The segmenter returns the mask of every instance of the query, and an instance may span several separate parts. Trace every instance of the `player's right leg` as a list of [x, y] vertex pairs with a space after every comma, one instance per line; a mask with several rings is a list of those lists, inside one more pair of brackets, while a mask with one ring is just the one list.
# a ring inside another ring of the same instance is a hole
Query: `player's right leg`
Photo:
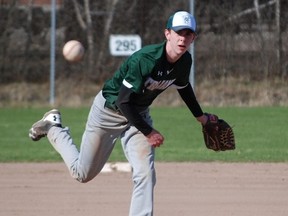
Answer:
[[70, 134], [69, 127], [61, 128], [57, 127], [53, 127], [48, 131], [47, 137], [50, 142], [56, 151], [60, 154], [68, 169], [70, 173], [73, 178], [80, 182], [85, 183], [93, 179], [100, 172], [107, 161], [115, 144], [116, 138], [112, 138], [110, 133], [107, 130], [99, 128], [91, 128], [91, 126], [87, 124], [84, 132], [82, 138], [81, 146], [79, 151]]
[[[104, 107], [105, 101], [101, 91], [96, 97], [90, 111], [84, 133], [82, 137], [81, 147], [79, 152], [70, 134], [69, 128], [63, 128], [51, 121], [51, 118], [43, 118], [32, 126], [31, 131], [37, 131], [35, 126], [39, 125], [44, 129], [38, 134], [42, 137], [47, 135], [47, 137], [54, 148], [60, 154], [68, 168], [72, 177], [76, 179], [80, 182], [86, 182], [94, 178], [101, 170], [108, 159], [118, 136], [127, 128], [127, 119], [123, 116], [113, 112], [112, 112]], [[33, 140], [39, 140], [34, 132], [34, 139], [29, 135]], [[45, 128], [41, 126], [45, 124]]]

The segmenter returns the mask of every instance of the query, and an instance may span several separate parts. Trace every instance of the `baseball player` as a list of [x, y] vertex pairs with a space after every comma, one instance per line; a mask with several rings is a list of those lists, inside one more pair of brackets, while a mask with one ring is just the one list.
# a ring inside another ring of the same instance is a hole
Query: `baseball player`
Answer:
[[189, 75], [192, 62], [191, 56], [188, 51], [190, 44], [196, 39], [196, 21], [192, 15], [184, 11], [178, 11], [169, 18], [164, 32], [166, 40], [159, 44], [148, 45], [136, 52], [123, 62], [112, 78], [106, 81], [102, 90], [96, 96], [90, 110], [79, 151], [69, 133], [69, 127], [62, 127], [60, 111], [54, 109], [44, 114], [44, 117], [33, 125], [29, 132], [30, 139], [36, 141], [46, 136], [55, 149], [62, 157], [69, 170], [72, 177], [83, 183], [90, 181], [100, 172], [109, 157], [117, 139], [121, 139], [124, 153], [132, 168], [132, 175], [134, 185], [129, 216], [153, 216], [153, 191], [156, 181], [154, 161], [155, 148], [161, 146], [164, 141], [163, 135], [153, 127], [152, 120], [149, 114], [149, 107], [159, 94], [169, 87], [174, 86], [194, 116], [200, 123], [205, 124], [207, 119], [197, 101], [193, 90], [189, 82]]

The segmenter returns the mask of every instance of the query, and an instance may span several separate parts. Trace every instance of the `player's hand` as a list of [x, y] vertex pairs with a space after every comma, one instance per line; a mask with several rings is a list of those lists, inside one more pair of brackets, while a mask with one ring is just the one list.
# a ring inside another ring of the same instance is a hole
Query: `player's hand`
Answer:
[[208, 122], [209, 118], [207, 115], [203, 114], [202, 116], [198, 117], [197, 118], [198, 121], [203, 125], [204, 125]]
[[151, 146], [156, 147], [160, 147], [160, 145], [162, 145], [164, 141], [164, 137], [157, 131], [156, 130], [152, 130], [152, 132], [146, 136], [148, 141]]

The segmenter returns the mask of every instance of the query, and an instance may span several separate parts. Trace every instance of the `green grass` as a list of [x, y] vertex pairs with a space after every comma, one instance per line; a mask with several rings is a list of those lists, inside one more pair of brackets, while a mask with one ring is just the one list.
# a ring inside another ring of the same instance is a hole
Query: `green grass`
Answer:
[[[156, 161], [207, 161], [252, 162], [288, 162], [288, 107], [268, 107], [246, 108], [239, 107], [213, 108], [204, 108], [205, 111], [217, 114], [220, 118], [224, 118], [233, 126], [236, 138], [236, 151], [216, 152], [206, 149], [204, 144], [200, 125], [193, 117], [187, 108], [152, 108], [151, 113], [153, 117], [155, 128], [159, 130], [165, 137], [165, 143], [161, 147], [156, 149]], [[37, 142], [32, 142], [28, 136], [28, 130], [34, 122], [42, 117], [43, 113], [49, 110], [42, 108], [0, 108], [0, 129], [1, 133], [0, 142], [0, 162], [34, 162], [61, 161], [60, 157], [45, 138]], [[75, 142], [80, 143], [89, 110], [89, 108], [61, 108], [63, 124], [68, 125]], [[118, 142], [110, 158], [110, 161], [125, 161], [120, 142]]]

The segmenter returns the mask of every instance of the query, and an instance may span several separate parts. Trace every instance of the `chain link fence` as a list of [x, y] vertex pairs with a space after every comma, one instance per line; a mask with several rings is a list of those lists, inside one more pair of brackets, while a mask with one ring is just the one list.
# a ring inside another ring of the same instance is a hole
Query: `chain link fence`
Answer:
[[[238, 77], [245, 76], [252, 80], [261, 80], [273, 77], [287, 78], [288, 63], [287, 58], [288, 40], [287, 34], [288, 2], [283, 0], [245, 0], [241, 1], [219, 0], [194, 0], [194, 12], [198, 25], [199, 36], [195, 42], [195, 68], [196, 80], [207, 79], [219, 79], [223, 77]], [[87, 0], [56, 0], [57, 5], [56, 54], [56, 79], [63, 79], [74, 78], [91, 80], [100, 83], [112, 75], [125, 57], [116, 57], [111, 55], [109, 49], [109, 35], [114, 34], [138, 34], [142, 40], [142, 46], [152, 43], [158, 43], [164, 40], [163, 30], [170, 14], [178, 10], [190, 10], [191, 1], [185, 0], [174, 1], [170, 0], [127, 0], [123, 1], [119, 0], [91, 1]], [[20, 82], [39, 83], [49, 82], [50, 54], [50, 19], [51, 12], [50, 1], [32, 0], [0, 0], [0, 83]], [[80, 40], [86, 48], [85, 57], [81, 63], [72, 64], [65, 61], [62, 55], [62, 48], [65, 42], [72, 39]]]

